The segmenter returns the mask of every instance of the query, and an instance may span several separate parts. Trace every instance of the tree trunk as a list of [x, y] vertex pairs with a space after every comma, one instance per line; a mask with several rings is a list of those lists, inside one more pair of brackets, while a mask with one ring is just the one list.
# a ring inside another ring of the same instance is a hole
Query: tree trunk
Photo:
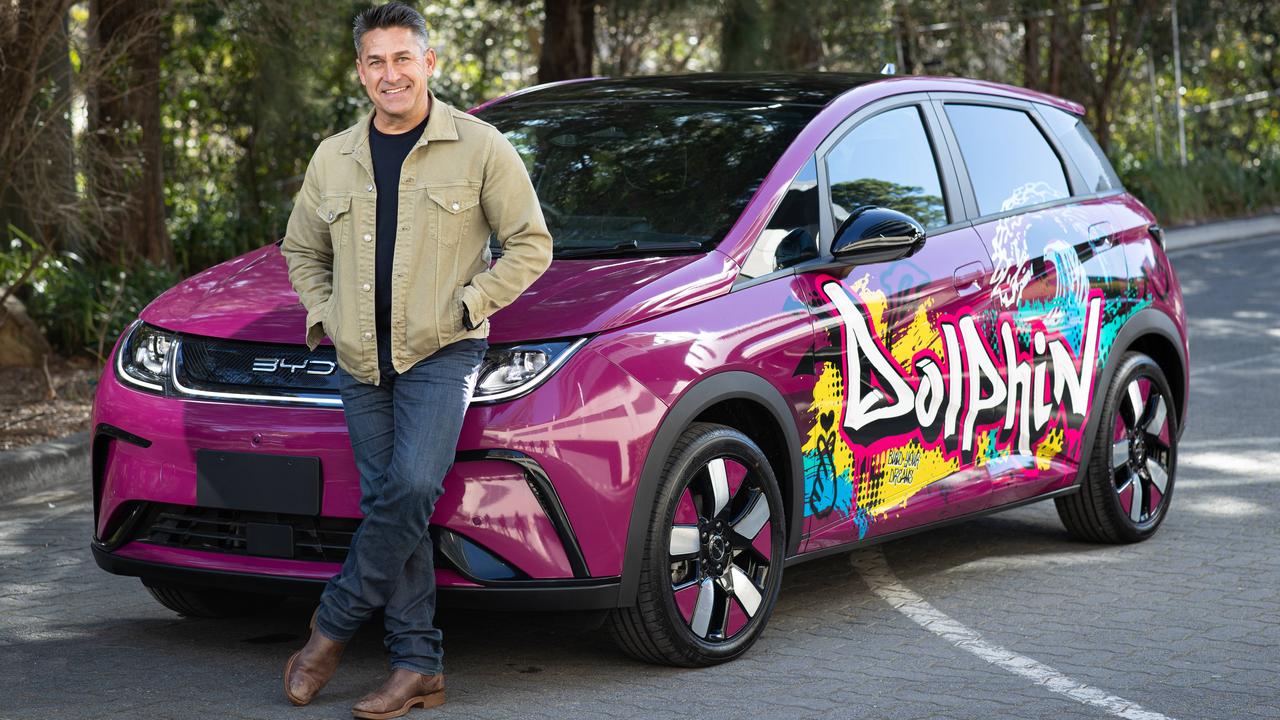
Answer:
[[595, 48], [595, 3], [591, 0], [545, 0], [542, 42], [539, 59], [538, 79], [540, 83], [591, 76], [593, 72], [593, 60]]
[[783, 70], [820, 70], [824, 55], [822, 40], [819, 29], [821, 24], [814, 2], [796, 3], [786, 0], [772, 0], [770, 10], [772, 25], [771, 57], [776, 68]]
[[1044, 87], [1050, 94], [1061, 94], [1061, 78], [1063, 62], [1063, 47], [1066, 31], [1066, 18], [1067, 6], [1065, 0], [1053, 0], [1051, 7], [1052, 14], [1049, 23], [1048, 74]]
[[901, 65], [896, 71], [900, 74], [908, 75], [916, 74], [918, 68], [917, 51], [917, 36], [915, 28], [915, 22], [911, 16], [906, 1], [900, 1], [895, 4], [895, 14], [894, 23], [897, 34], [897, 41]]
[[1041, 43], [1040, 28], [1040, 19], [1034, 16], [1029, 8], [1024, 8], [1023, 24], [1024, 28], [1023, 45], [1023, 83], [1025, 87], [1032, 89], [1040, 89], [1042, 85], [1040, 58], [1040, 47]]
[[0, 4], [0, 96], [3, 100], [0, 104], [0, 196], [4, 195], [15, 175], [14, 169], [30, 146], [33, 133], [31, 110], [38, 90], [44, 86], [48, 77], [44, 64], [49, 60], [50, 46], [60, 44], [64, 56], [66, 48], [66, 33], [60, 31], [64, 26], [67, 12], [74, 0], [11, 0]]
[[764, 23], [763, 13], [759, 0], [726, 0], [722, 17], [721, 32], [721, 70], [726, 72], [755, 70], [759, 68], [765, 52], [763, 47]]
[[[95, 189], [101, 197], [116, 196], [122, 201], [121, 210], [109, 216], [98, 254], [107, 261], [129, 263], [140, 257], [165, 265], [173, 265], [173, 249], [166, 232], [163, 193], [163, 153], [159, 72], [164, 50], [164, 0], [92, 0], [91, 9], [94, 49], [96, 55], [118, 57], [113, 67], [105, 68], [94, 90], [90, 111], [90, 126], [103, 152], [95, 169]], [[120, 173], [121, 163], [130, 170]]]

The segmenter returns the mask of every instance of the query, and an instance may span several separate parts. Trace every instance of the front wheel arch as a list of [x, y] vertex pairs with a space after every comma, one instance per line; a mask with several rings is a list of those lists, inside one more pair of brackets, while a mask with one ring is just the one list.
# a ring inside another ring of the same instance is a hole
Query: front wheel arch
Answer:
[[670, 408], [655, 433], [636, 486], [626, 537], [618, 605], [626, 608], [635, 604], [650, 510], [655, 500], [665, 464], [683, 432], [711, 407], [728, 400], [747, 400], [765, 408], [782, 432], [789, 468], [774, 468], [780, 480], [787, 475], [784, 503], [789, 510], [786, 520], [787, 543], [786, 557], [795, 555], [799, 546], [803, 504], [801, 499], [803, 471], [802, 459], [798, 451], [801, 444], [794, 417], [781, 392], [761, 376], [741, 371], [725, 371], [705, 378], [688, 388]]

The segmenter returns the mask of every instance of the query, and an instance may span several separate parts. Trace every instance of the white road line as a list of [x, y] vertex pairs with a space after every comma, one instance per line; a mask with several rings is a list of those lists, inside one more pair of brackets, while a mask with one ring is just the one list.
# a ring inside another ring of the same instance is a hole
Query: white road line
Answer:
[[1243, 358], [1211, 365], [1202, 366], [1198, 366], [1192, 369], [1190, 376], [1195, 377], [1225, 369], [1229, 369], [1265, 360], [1272, 360], [1276, 357], [1274, 352], [1266, 354]]
[[874, 593], [917, 624], [956, 646], [1016, 675], [1026, 678], [1047, 689], [1127, 720], [1170, 720], [1167, 716], [1146, 710], [1137, 704], [1075, 680], [1044, 664], [985, 641], [979, 633], [966, 627], [937, 609], [901, 582], [888, 566], [881, 548], [873, 548], [851, 554], [850, 559], [853, 566], [862, 576]]

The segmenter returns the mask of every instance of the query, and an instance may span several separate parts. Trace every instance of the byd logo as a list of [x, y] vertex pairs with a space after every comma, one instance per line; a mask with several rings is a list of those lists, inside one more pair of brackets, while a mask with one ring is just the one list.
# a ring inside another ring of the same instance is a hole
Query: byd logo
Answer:
[[288, 370], [291, 374], [301, 372], [312, 375], [328, 375], [335, 372], [336, 366], [334, 362], [330, 361], [310, 359], [294, 364], [280, 358], [255, 357], [251, 370], [262, 373], [274, 373], [280, 370]]

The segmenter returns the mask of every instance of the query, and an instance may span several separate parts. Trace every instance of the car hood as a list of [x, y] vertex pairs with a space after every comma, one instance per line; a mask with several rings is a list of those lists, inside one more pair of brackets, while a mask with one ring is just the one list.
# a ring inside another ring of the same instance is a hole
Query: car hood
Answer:
[[[544, 274], [511, 305], [492, 315], [489, 341], [494, 344], [577, 336], [629, 324], [705, 300], [728, 290], [737, 274], [737, 266], [726, 255], [714, 250], [703, 254], [664, 257], [555, 260]], [[199, 335], [263, 342], [305, 344], [305, 312], [288, 279], [287, 267], [277, 245], [271, 244], [193, 275], [155, 299], [141, 314], [143, 320], [159, 327]]]

